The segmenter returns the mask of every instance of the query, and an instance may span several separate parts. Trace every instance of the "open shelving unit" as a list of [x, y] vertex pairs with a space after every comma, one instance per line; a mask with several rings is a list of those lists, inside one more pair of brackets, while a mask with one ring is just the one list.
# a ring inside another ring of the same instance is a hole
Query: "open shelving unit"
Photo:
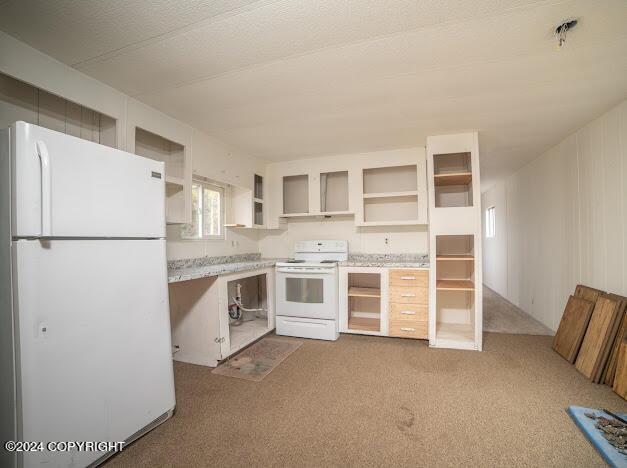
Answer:
[[381, 320], [381, 275], [377, 273], [348, 273], [348, 329], [370, 332], [380, 332], [382, 323]]
[[440, 343], [451, 342], [460, 347], [473, 348], [475, 339], [474, 302], [475, 283], [474, 278], [474, 239], [472, 235], [438, 235], [436, 239], [436, 338]]
[[474, 133], [428, 137], [427, 148], [431, 258], [430, 320], [429, 329], [430, 346], [463, 349], [482, 350], [481, 216], [480, 218], [478, 135]]
[[362, 175], [363, 185], [362, 201], [363, 205], [363, 225], [389, 225], [418, 224], [419, 215], [417, 165], [401, 165], [403, 166], [381, 167], [363, 169]]
[[[139, 127], [135, 127], [135, 154], [165, 163], [166, 207], [166, 223], [172, 224], [188, 223], [188, 210], [191, 216], [191, 205], [188, 199], [186, 178], [187, 162], [185, 147], [182, 145]], [[189, 189], [191, 195], [191, 187]]]
[[225, 227], [230, 228], [265, 228], [264, 181], [262, 176], [255, 174], [252, 183], [252, 188], [248, 187], [232, 186], [229, 187], [229, 195], [227, 198], [227, 205], [226, 222]]

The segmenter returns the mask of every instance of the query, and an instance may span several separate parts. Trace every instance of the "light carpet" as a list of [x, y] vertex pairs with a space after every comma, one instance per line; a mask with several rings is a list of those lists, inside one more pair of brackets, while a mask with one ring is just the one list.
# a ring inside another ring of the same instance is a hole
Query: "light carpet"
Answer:
[[627, 412], [627, 403], [606, 386], [593, 384], [550, 348], [552, 337], [485, 333], [483, 352], [431, 349], [422, 341], [350, 335], [344, 335], [336, 342], [308, 340], [260, 383], [214, 376], [208, 367], [175, 363], [177, 410], [173, 418], [125, 449], [108, 463], [109, 467], [253, 466], [300, 467], [342, 466], [586, 466], [605, 466], [603, 461], [564, 411], [570, 405], [606, 408], [615, 412]]

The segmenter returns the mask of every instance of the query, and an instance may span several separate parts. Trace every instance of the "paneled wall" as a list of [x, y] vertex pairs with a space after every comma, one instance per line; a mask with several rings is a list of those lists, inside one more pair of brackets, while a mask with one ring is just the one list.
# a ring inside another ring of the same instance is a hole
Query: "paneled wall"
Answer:
[[52, 94], [4, 74], [0, 73], [0, 128], [6, 127], [15, 121], [20, 120], [91, 141], [113, 147], [117, 147], [116, 132], [116, 123], [115, 119], [88, 108]]
[[[627, 101], [624, 101], [570, 136], [507, 179], [502, 186], [496, 185], [483, 195], [485, 208], [493, 200], [505, 206], [506, 214], [505, 235], [507, 250], [497, 249], [489, 251], [487, 261], [506, 266], [507, 276], [506, 298], [555, 331], [558, 325], [567, 299], [578, 282], [627, 296]], [[487, 285], [492, 286], [496, 284], [493, 278]]]

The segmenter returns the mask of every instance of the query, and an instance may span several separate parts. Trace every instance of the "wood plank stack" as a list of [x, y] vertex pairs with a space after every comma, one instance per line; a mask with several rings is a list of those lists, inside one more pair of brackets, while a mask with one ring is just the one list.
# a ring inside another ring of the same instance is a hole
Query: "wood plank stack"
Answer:
[[553, 342], [553, 349], [568, 361], [575, 364], [578, 371], [596, 383], [604, 383], [613, 387], [616, 392], [625, 398], [627, 390], [627, 298], [613, 294], [607, 294], [602, 291], [582, 285], [577, 285], [574, 295], [569, 297], [557, 332]]

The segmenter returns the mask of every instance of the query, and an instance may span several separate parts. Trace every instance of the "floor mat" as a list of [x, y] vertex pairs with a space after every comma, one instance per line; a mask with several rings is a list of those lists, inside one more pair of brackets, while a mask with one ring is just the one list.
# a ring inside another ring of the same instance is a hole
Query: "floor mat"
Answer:
[[303, 341], [280, 337], [266, 337], [251, 346], [227, 361], [215, 368], [212, 373], [220, 375], [254, 381], [260, 381], [291, 354], [303, 345]]

